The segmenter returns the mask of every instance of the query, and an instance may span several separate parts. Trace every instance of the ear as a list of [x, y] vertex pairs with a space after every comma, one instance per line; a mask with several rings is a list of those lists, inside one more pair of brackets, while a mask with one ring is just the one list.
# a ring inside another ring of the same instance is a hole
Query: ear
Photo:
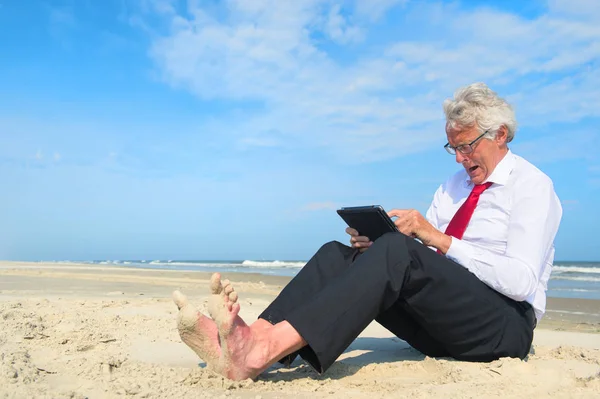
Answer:
[[506, 145], [507, 143], [508, 134], [508, 130], [506, 126], [505, 125], [501, 125], [496, 134], [495, 141], [500, 145]]

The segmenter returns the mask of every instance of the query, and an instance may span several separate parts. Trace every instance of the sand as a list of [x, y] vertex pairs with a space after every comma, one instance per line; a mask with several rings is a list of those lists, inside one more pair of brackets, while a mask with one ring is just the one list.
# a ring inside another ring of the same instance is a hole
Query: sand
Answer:
[[[527, 360], [508, 359], [482, 364], [427, 358], [392, 335], [376, 323], [371, 324], [326, 373], [320, 376], [298, 358], [289, 370], [274, 366], [254, 381], [231, 382], [205, 368], [203, 362], [181, 342], [176, 326], [177, 308], [170, 299], [172, 291], [179, 288], [200, 309], [206, 311], [210, 275], [206, 273], [138, 270], [88, 266], [0, 262], [0, 398], [204, 398], [221, 397], [235, 398], [324, 397], [369, 398], [406, 397], [423, 398], [520, 397], [600, 398], [600, 305], [597, 301], [550, 299], [548, 315], [536, 329], [533, 350]], [[254, 320], [290, 278], [238, 273], [223, 275], [234, 283], [240, 298], [241, 316], [248, 321]]]

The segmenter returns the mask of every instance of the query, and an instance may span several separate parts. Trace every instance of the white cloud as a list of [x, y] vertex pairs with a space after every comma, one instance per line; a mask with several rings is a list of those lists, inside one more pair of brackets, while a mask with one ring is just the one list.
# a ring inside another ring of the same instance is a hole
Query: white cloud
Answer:
[[330, 9], [325, 29], [326, 32], [333, 41], [341, 43], [357, 42], [363, 39], [363, 34], [360, 28], [349, 23], [348, 19], [341, 14], [341, 5], [337, 4]]
[[[274, 143], [267, 137], [256, 138], [256, 132], [278, 131], [289, 142], [300, 146], [329, 148], [336, 157], [352, 161], [369, 161], [389, 158], [430, 147], [433, 142], [443, 141], [442, 101], [460, 85], [484, 80], [515, 103], [522, 126], [575, 121], [600, 115], [600, 20], [574, 13], [567, 15], [561, 11], [565, 3], [558, 0], [551, 2], [547, 13], [531, 20], [506, 12], [485, 8], [463, 11], [455, 5], [421, 4], [405, 7], [408, 20], [414, 25], [385, 33], [390, 42], [383, 47], [349, 48], [346, 54], [351, 56], [342, 62], [327, 46], [326, 38], [341, 44], [367, 38], [376, 20], [393, 7], [406, 2], [380, 0], [374, 3], [365, 1], [333, 3], [327, 0], [311, 0], [295, 2], [230, 0], [219, 10], [203, 8], [195, 1], [189, 1], [186, 14], [177, 14], [174, 8], [161, 6], [170, 30], [154, 40], [150, 53], [165, 80], [175, 87], [188, 90], [205, 100], [254, 101], [264, 104], [264, 110], [240, 120], [222, 122], [223, 131], [235, 131], [237, 141], [243, 144]], [[412, 36], [423, 37], [416, 41], [403, 38], [412, 28], [417, 29]]]
[[387, 12], [392, 8], [405, 5], [409, 0], [356, 0], [355, 2], [356, 12], [357, 16], [363, 16], [367, 18], [372, 21], [378, 20]]
[[563, 14], [586, 18], [595, 18], [600, 16], [600, 9], [597, 0], [548, 0], [548, 5], [551, 13]]
[[38, 161], [43, 159], [43, 154], [41, 150], [38, 150], [35, 155], [35, 159], [38, 160]]

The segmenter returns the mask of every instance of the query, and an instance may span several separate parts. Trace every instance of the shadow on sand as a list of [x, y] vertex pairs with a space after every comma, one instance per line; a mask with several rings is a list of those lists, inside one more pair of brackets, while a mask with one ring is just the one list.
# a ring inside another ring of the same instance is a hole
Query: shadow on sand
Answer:
[[301, 378], [308, 378], [316, 380], [334, 380], [344, 378], [355, 374], [363, 367], [373, 364], [383, 364], [401, 361], [417, 361], [425, 359], [425, 355], [414, 349], [398, 338], [381, 338], [359, 337], [352, 344], [324, 374], [320, 375], [307, 363], [299, 357], [295, 359], [290, 368], [286, 368], [278, 363], [259, 376], [258, 380], [275, 382], [280, 381], [292, 381]]

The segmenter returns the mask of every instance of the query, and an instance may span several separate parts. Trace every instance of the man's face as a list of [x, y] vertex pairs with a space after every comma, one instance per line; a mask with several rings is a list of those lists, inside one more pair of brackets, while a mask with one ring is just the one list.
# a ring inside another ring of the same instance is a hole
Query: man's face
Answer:
[[[474, 184], [482, 184], [489, 176], [497, 165], [508, 151], [506, 144], [506, 132], [505, 128], [501, 128], [498, 132], [497, 137], [492, 140], [485, 137], [482, 138], [472, 145], [473, 151], [468, 154], [464, 154], [457, 150], [456, 153], [456, 162], [461, 163]], [[464, 144], [468, 144], [479, 137], [482, 133], [474, 126], [469, 128], [453, 129], [447, 127], [446, 131], [449, 144], [453, 147], [457, 147]]]

